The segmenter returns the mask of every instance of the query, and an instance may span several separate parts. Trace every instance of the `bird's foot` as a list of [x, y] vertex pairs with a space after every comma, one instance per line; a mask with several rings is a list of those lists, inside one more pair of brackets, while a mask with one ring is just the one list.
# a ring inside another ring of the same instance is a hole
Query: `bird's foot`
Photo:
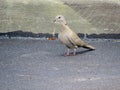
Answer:
[[65, 53], [64, 56], [70, 56], [70, 53]]
[[75, 47], [73, 54], [75, 57], [77, 49]]
[[70, 56], [70, 49], [67, 49], [67, 52], [63, 55], [66, 56]]
[[76, 56], [76, 53], [65, 53], [64, 56]]
[[73, 53], [73, 56], [76, 56], [76, 53]]
[[70, 49], [68, 49], [66, 53], [65, 52], [64, 56], [75, 56], [76, 54], [76, 50], [78, 49], [74, 49], [74, 52], [72, 53], [70, 53]]

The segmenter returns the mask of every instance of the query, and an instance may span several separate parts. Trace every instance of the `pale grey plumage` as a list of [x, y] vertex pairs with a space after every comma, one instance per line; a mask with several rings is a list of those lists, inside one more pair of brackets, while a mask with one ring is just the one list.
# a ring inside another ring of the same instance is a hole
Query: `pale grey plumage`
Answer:
[[59, 15], [57, 15], [55, 19], [55, 23], [60, 23], [61, 24], [63, 28], [59, 33], [58, 37], [60, 41], [68, 47], [68, 50], [67, 55], [71, 55], [69, 53], [69, 49], [74, 49], [74, 56], [76, 54], [76, 50], [78, 47], [82, 47], [93, 50], [96, 49], [92, 46], [87, 44], [79, 38], [79, 36], [69, 28], [64, 17], [65, 16]]

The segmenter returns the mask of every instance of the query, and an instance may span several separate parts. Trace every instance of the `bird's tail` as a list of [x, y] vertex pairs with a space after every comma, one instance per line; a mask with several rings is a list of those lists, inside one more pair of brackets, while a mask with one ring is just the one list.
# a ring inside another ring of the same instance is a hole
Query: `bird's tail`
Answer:
[[95, 50], [95, 47], [94, 47], [90, 45], [84, 45], [83, 48], [86, 48], [91, 50]]

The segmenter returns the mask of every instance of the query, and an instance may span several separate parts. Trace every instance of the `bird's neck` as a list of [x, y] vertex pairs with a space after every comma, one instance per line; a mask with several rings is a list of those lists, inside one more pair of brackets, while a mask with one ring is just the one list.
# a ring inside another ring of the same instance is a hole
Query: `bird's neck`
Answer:
[[64, 24], [62, 24], [63, 30], [68, 30], [69, 28], [70, 27], [66, 24], [68, 23]]

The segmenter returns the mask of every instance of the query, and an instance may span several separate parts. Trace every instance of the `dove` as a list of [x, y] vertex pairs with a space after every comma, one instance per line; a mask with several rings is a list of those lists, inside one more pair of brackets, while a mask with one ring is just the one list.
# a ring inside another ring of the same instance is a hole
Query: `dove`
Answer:
[[63, 15], [57, 15], [55, 18], [54, 22], [59, 24], [63, 27], [62, 28], [58, 34], [58, 38], [64, 45], [65, 43], [65, 45], [67, 48], [67, 53], [66, 51], [65, 56], [70, 56], [70, 49], [73, 49], [74, 50], [72, 55], [74, 55], [75, 57], [77, 49], [80, 47], [87, 48], [85, 49], [95, 50], [95, 48], [93, 46], [89, 45], [82, 40], [80, 38], [72, 29], [70, 29]]

